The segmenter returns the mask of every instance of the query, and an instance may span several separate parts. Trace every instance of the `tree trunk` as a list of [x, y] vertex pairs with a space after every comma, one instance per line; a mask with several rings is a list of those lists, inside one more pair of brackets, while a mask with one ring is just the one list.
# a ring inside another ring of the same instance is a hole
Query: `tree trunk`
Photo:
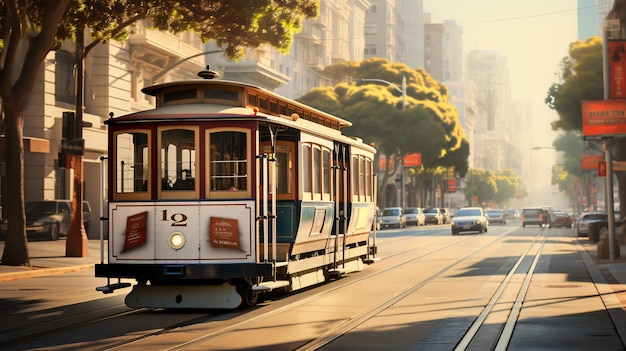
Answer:
[[30, 266], [30, 261], [28, 252], [25, 222], [24, 197], [24, 181], [23, 183], [24, 163], [23, 127], [24, 115], [23, 108], [4, 104], [5, 117], [5, 138], [6, 148], [5, 152], [6, 158], [6, 189], [5, 204], [9, 204], [5, 209], [6, 217], [8, 220], [8, 225], [4, 249], [2, 257], [2, 264], [5, 265], [17, 266], [21, 265]]

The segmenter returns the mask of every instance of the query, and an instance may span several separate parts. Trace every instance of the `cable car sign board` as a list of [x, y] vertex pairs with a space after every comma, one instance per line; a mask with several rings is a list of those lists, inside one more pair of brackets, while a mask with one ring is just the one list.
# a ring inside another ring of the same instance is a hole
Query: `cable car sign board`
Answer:
[[620, 135], [626, 135], [626, 100], [598, 100], [594, 101], [582, 101], [582, 134], [585, 139], [593, 139], [603, 137], [612, 137]]

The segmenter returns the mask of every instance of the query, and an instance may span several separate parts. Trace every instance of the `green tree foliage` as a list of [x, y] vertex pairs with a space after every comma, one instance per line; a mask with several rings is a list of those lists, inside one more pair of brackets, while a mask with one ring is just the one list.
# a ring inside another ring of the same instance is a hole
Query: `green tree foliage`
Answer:
[[[468, 169], [469, 146], [464, 131], [459, 124], [458, 112], [449, 99], [447, 88], [421, 69], [412, 69], [402, 63], [390, 63], [387, 59], [377, 58], [359, 62], [353, 62], [331, 65], [325, 69], [325, 75], [342, 82], [334, 86], [316, 88], [297, 100], [351, 121], [354, 125], [344, 130], [348, 134], [355, 135], [376, 146], [380, 154], [384, 155], [398, 164], [403, 156], [412, 153], [422, 153], [422, 166], [432, 174], [442, 167], [454, 167], [459, 176], [464, 176]], [[406, 77], [406, 90], [407, 106], [406, 110], [402, 110], [402, 94], [399, 90], [402, 77]], [[395, 171], [395, 167], [385, 170], [380, 183], [385, 184]], [[395, 85], [371, 81], [372, 79], [383, 80]]]
[[[602, 50], [602, 40], [597, 37], [591, 37], [584, 41], [576, 41], [570, 45], [569, 56], [562, 60], [561, 67], [560, 82], [552, 84], [548, 91], [545, 103], [559, 114], [559, 119], [552, 123], [552, 128], [556, 130], [573, 131], [575, 136], [566, 136], [566, 141], [562, 141], [565, 145], [554, 144], [557, 150], [566, 152], [563, 168], [569, 175], [579, 179], [578, 184], [583, 187], [588, 198], [591, 185], [589, 177], [583, 173], [580, 166], [582, 154], [597, 153], [600, 148], [593, 142], [585, 142], [581, 140], [582, 122], [582, 100], [604, 100]], [[620, 203], [626, 203], [626, 173], [617, 171], [616, 175], [619, 186], [619, 195]], [[618, 161], [626, 161], [626, 139], [620, 138], [618, 142], [618, 150], [614, 152], [614, 159]], [[565, 183], [559, 184], [559, 188], [570, 186], [567, 174], [559, 174], [556, 178]], [[624, 218], [626, 214], [626, 206], [621, 206], [620, 218]], [[580, 138], [577, 142], [570, 140], [572, 138]], [[576, 194], [575, 190], [569, 193]]]
[[267, 43], [285, 52], [289, 49], [294, 33], [300, 30], [303, 19], [317, 16], [320, 4], [315, 0], [219, 0], [213, 1], [127, 0], [123, 1], [103, 0], [24, 0], [10, 1], [0, 0], [0, 98], [2, 102], [2, 120], [6, 138], [6, 171], [13, 176], [7, 178], [5, 200], [13, 205], [6, 208], [6, 214], [10, 221], [1, 264], [8, 265], [29, 265], [25, 231], [23, 165], [24, 150], [23, 139], [24, 109], [36, 80], [41, 65], [47, 54], [66, 40], [74, 39], [77, 32], [87, 27], [93, 44], [85, 48], [85, 52], [98, 43], [111, 39], [122, 40], [127, 37], [129, 26], [138, 20], [150, 19], [155, 28], [172, 32], [195, 31], [204, 41], [215, 40], [228, 56], [235, 59], [241, 56], [245, 47], [255, 47], [263, 43]]
[[576, 41], [569, 46], [569, 56], [564, 58], [561, 63], [561, 72], [559, 77], [562, 82], [551, 84], [545, 101], [547, 105], [558, 113], [559, 119], [552, 123], [552, 127], [555, 131], [560, 129], [565, 131], [582, 129], [582, 100], [603, 100], [603, 88], [602, 41], [597, 37], [591, 37], [585, 41]]
[[478, 198], [478, 203], [473, 204], [479, 206], [483, 204], [487, 205], [495, 203], [497, 207], [502, 207], [511, 200], [523, 194], [524, 190], [520, 188], [520, 179], [512, 170], [508, 169], [497, 171], [493, 171], [478, 169], [470, 169], [468, 173], [467, 182], [464, 191], [468, 204], [472, 204], [475, 196]]

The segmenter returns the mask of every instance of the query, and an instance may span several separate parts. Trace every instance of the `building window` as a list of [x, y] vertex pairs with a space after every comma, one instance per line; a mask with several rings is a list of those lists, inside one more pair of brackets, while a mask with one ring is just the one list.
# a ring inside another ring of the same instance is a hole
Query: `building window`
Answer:
[[364, 27], [364, 35], [376, 35], [377, 33], [377, 24], [370, 23], [366, 23]]
[[74, 64], [74, 57], [71, 53], [64, 51], [58, 51], [55, 56], [56, 65], [55, 68], [55, 97], [57, 101], [71, 104], [75, 104], [75, 98], [76, 94], [75, 87]]
[[366, 44], [365, 47], [364, 51], [364, 55], [376, 55], [376, 44]]

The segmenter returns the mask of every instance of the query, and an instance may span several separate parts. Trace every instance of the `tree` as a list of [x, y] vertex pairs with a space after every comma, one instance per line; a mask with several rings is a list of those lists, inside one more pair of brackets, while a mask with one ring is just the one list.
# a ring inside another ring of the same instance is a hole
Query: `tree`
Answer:
[[5, 199], [13, 206], [7, 206], [8, 229], [2, 260], [3, 265], [30, 265], [25, 230], [23, 164], [24, 151], [23, 138], [24, 109], [34, 85], [40, 67], [48, 53], [56, 48], [63, 41], [73, 39], [85, 28], [89, 28], [92, 45], [111, 39], [122, 40], [128, 36], [128, 26], [139, 20], [150, 19], [156, 29], [174, 32], [195, 31], [203, 41], [215, 40], [228, 56], [234, 59], [242, 56], [244, 47], [255, 47], [263, 43], [268, 43], [284, 52], [288, 50], [294, 34], [300, 30], [303, 19], [317, 16], [319, 3], [314, 0], [273, 1], [269, 0], [178, 1], [156, 0], [147, 1], [65, 0], [50, 1], [46, 0], [14, 1], [0, 1], [2, 8], [0, 12], [0, 98], [2, 102], [2, 126], [5, 132], [6, 150], [6, 173], [14, 176], [7, 178]]
[[[455, 167], [456, 172], [464, 176], [468, 168], [469, 145], [464, 132], [460, 125], [456, 108], [449, 100], [447, 88], [421, 69], [412, 69], [402, 63], [390, 63], [387, 59], [378, 58], [359, 62], [351, 62], [332, 65], [326, 68], [324, 72], [326, 76], [341, 82], [334, 86], [327, 86], [314, 89], [297, 100], [351, 121], [353, 125], [345, 129], [346, 133], [355, 135], [374, 145], [378, 150], [377, 157], [384, 154], [390, 167], [384, 167], [378, 184], [386, 184], [394, 175], [403, 156], [413, 153], [421, 153], [423, 166], [413, 172], [413, 184], [421, 183], [417, 178], [420, 173], [428, 172], [431, 176], [437, 172], [442, 173], [441, 167]], [[402, 94], [392, 86], [363, 80], [379, 79], [392, 83], [401, 82], [405, 76], [407, 84], [406, 89], [407, 109], [402, 111]], [[381, 203], [385, 203], [385, 192], [381, 190], [379, 198]]]
[[[508, 202], [524, 193], [524, 189], [520, 189], [520, 179], [512, 170], [508, 169], [493, 171], [478, 169], [469, 169], [468, 178], [464, 191], [468, 203], [479, 206], [495, 203], [499, 207], [503, 207]], [[478, 199], [478, 203], [473, 203], [474, 196]]]
[[[582, 127], [582, 100], [604, 100], [602, 50], [602, 40], [597, 37], [591, 37], [584, 41], [576, 41], [569, 46], [569, 56], [564, 58], [561, 63], [560, 82], [552, 84], [548, 91], [545, 103], [559, 114], [559, 119], [553, 122], [551, 127], [555, 130], [572, 131], [577, 133], [579, 138]], [[581, 157], [572, 159], [565, 159], [564, 168], [572, 175], [579, 178], [579, 184], [588, 190], [592, 182], [579, 170]], [[619, 186], [619, 195], [620, 203], [626, 203], [626, 175], [623, 171], [615, 173]], [[617, 138], [618, 150], [614, 152], [614, 160], [619, 161], [626, 161], [626, 138]], [[583, 150], [596, 150], [600, 149], [595, 142], [584, 142], [584, 147], [580, 147], [582, 157]], [[624, 218], [626, 214], [626, 206], [620, 206], [620, 218]]]

